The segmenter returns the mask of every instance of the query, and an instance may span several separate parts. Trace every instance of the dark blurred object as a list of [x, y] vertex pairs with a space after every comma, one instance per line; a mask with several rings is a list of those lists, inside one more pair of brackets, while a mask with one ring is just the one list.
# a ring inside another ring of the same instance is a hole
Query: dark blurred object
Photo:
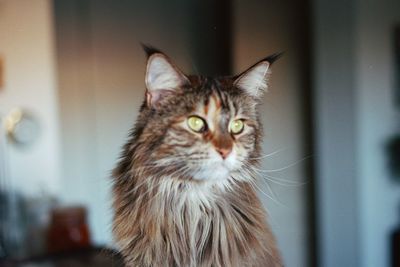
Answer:
[[26, 211], [25, 217], [27, 222], [25, 227], [26, 233], [25, 241], [26, 245], [26, 253], [25, 257], [37, 255], [41, 255], [47, 252], [47, 246], [46, 242], [47, 232], [50, 222], [50, 212], [58, 203], [57, 199], [53, 197], [49, 194], [44, 191], [41, 194], [33, 197], [26, 198], [24, 203], [24, 207]]
[[17, 258], [26, 256], [27, 252], [26, 251], [25, 241], [26, 237], [26, 212], [24, 204], [25, 201], [21, 195], [15, 192], [9, 191], [0, 191], [0, 258]]
[[45, 256], [37, 257], [25, 260], [13, 261], [0, 261], [0, 266], [3, 267], [72, 267], [123, 267], [123, 261], [121, 256], [116, 252], [112, 250], [103, 248], [88, 248], [70, 252], [63, 252], [51, 254]]
[[391, 239], [391, 262], [392, 260], [391, 266], [394, 267], [400, 267], [400, 220], [399, 222], [396, 229], [392, 232]]
[[90, 248], [90, 235], [88, 226], [86, 222], [86, 209], [83, 207], [66, 207], [62, 208], [58, 208], [53, 210], [51, 216], [51, 222], [48, 233], [48, 252], [58, 252], [78, 250], [84, 248]]
[[398, 109], [400, 110], [400, 25], [395, 26], [394, 35], [394, 53], [395, 59], [394, 57], [395, 65], [394, 72], [395, 82], [395, 88], [394, 97], [395, 103]]
[[397, 181], [400, 181], [400, 135], [398, 135], [390, 139], [387, 145], [387, 151], [389, 168], [392, 175]]
[[0, 258], [11, 258], [16, 259], [25, 258], [34, 255], [40, 255], [46, 252], [46, 235], [49, 222], [49, 211], [57, 204], [57, 200], [44, 192], [38, 196], [30, 197], [23, 196], [22, 194], [9, 190], [5, 191], [0, 191]]

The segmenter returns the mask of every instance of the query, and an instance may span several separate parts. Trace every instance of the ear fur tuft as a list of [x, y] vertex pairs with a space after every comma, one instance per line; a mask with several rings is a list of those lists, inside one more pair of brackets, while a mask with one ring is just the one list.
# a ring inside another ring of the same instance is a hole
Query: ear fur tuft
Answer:
[[284, 54], [282, 53], [276, 53], [269, 56], [259, 61], [236, 77], [234, 83], [235, 86], [244, 91], [251, 96], [256, 98], [260, 98], [267, 89], [269, 84], [267, 84], [270, 73], [270, 66]]
[[153, 106], [159, 102], [164, 97], [168, 94], [174, 93], [190, 83], [188, 78], [175, 66], [167, 56], [158, 50], [151, 47], [151, 46], [142, 45], [148, 55], [146, 72], [145, 79], [146, 86], [147, 90], [146, 95], [148, 105]]

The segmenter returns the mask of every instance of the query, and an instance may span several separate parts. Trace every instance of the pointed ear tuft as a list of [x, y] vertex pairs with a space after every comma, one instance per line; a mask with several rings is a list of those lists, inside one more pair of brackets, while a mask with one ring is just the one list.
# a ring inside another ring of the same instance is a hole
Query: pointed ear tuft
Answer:
[[235, 86], [244, 91], [251, 96], [256, 98], [260, 98], [267, 89], [269, 84], [267, 84], [270, 73], [270, 65], [282, 56], [282, 52], [277, 54], [274, 54], [260, 61], [248, 69], [238, 76], [234, 82]]
[[267, 83], [269, 72], [269, 68], [270, 64], [265, 61], [260, 62], [246, 71], [237, 78], [234, 83], [235, 86], [241, 89], [251, 96], [256, 98], [260, 98], [265, 91], [266, 91], [268, 86]]
[[189, 83], [188, 78], [176, 67], [170, 62], [169, 58], [162, 53], [157, 51], [157, 52], [151, 54], [148, 59], [146, 73], [145, 77], [145, 81], [147, 89], [147, 101], [149, 105], [153, 105], [160, 101], [166, 94], [172, 93], [180, 89]]
[[162, 52], [158, 49], [149, 44], [141, 43], [140, 43], [147, 56], [148, 57], [149, 57], [153, 54], [157, 53], [161, 53], [162, 55]]

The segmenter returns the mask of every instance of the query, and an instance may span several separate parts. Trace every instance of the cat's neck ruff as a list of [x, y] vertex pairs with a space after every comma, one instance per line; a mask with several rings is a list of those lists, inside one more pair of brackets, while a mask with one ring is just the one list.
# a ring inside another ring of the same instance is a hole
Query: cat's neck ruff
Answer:
[[197, 206], [205, 208], [212, 208], [212, 202], [214, 202], [224, 194], [234, 191], [234, 181], [230, 178], [215, 180], [209, 180], [197, 181], [193, 180], [187, 181], [175, 179], [174, 177], [162, 177], [158, 189], [158, 198], [162, 201], [166, 199], [171, 199], [181, 205], [188, 204], [193, 207]]

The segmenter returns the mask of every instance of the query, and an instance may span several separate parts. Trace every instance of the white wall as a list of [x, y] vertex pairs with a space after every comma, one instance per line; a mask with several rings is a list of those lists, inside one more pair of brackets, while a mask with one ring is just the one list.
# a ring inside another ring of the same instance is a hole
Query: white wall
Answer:
[[[290, 1], [234, 1], [233, 52], [234, 70], [238, 73], [259, 60], [273, 53], [285, 51], [285, 55], [273, 65], [269, 91], [265, 96], [260, 109], [262, 121], [264, 125], [264, 143], [263, 148], [265, 154], [278, 152], [263, 160], [262, 169], [272, 170], [289, 167], [281, 171], [266, 173], [271, 176], [291, 181], [291, 185], [284, 181], [283, 185], [266, 180], [261, 183], [263, 192], [259, 194], [270, 215], [270, 223], [277, 238], [286, 266], [310, 266], [309, 254], [311, 247], [311, 240], [309, 231], [310, 221], [308, 221], [309, 209], [307, 194], [311, 178], [307, 176], [306, 168], [310, 159], [304, 157], [310, 156], [305, 135], [307, 124], [307, 119], [303, 108], [305, 95], [307, 90], [306, 85], [309, 64], [307, 56], [307, 8], [303, 3], [297, 4]], [[274, 193], [270, 192], [267, 183]], [[299, 184], [306, 181], [304, 185]], [[296, 162], [293, 166], [288, 166]]]
[[343, 0], [332, 1], [328, 0], [314, 0], [313, 5], [314, 16], [313, 33], [313, 77], [315, 132], [316, 189], [317, 229], [317, 240], [318, 266], [329, 267], [353, 267], [360, 266], [359, 230], [360, 226], [359, 215], [359, 194], [357, 156], [357, 117], [355, 78], [355, 47], [354, 43], [355, 35], [355, 6], [353, 1]]
[[357, 0], [356, 43], [356, 64], [358, 136], [358, 149], [360, 173], [358, 182], [361, 189], [360, 198], [360, 215], [361, 229], [360, 234], [361, 256], [361, 267], [390, 266], [390, 243], [389, 239], [391, 231], [400, 224], [400, 185], [391, 179], [387, 166], [387, 160], [385, 152], [385, 145], [389, 138], [396, 134], [400, 134], [400, 107], [395, 108], [393, 99], [395, 84], [395, 74], [394, 43], [394, 26], [400, 26], [400, 1], [394, 0], [371, 0], [367, 1]]
[[395, 0], [355, 0], [351, 1], [343, 0], [334, 1], [316, 0], [314, 4], [315, 92], [315, 100], [317, 159], [317, 195], [319, 236], [318, 248], [320, 252], [319, 262], [320, 266], [390, 266], [390, 233], [399, 222], [400, 186], [391, 180], [386, 163], [385, 144], [392, 135], [399, 134], [400, 113], [395, 109], [393, 100], [395, 75], [394, 64], [394, 26], [400, 22], [400, 2]]
[[31, 195], [37, 194], [43, 190], [56, 194], [60, 188], [59, 185], [60, 177], [58, 111], [57, 98], [57, 92], [55, 84], [53, 25], [52, 9], [50, 0], [37, 0], [33, 1], [15, 0], [1, 0], [0, 5], [0, 55], [4, 58], [5, 86], [0, 92], [0, 116], [5, 116], [13, 107], [20, 107], [31, 111], [39, 121], [41, 128], [40, 139], [30, 147], [19, 147], [10, 144], [5, 149], [9, 169], [8, 178], [18, 190]]

